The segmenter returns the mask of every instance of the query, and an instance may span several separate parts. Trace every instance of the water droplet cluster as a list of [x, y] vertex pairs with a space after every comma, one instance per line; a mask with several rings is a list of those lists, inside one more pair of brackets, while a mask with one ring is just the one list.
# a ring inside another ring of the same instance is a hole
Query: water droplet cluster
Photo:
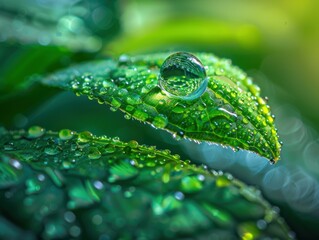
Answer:
[[[31, 127], [28, 131], [6, 132], [0, 133], [0, 146], [4, 146], [0, 155], [0, 210], [5, 211], [9, 219], [28, 219], [23, 228], [29, 229], [40, 237], [48, 239], [67, 238], [99, 239], [106, 238], [112, 239], [135, 235], [139, 238], [177, 238], [182, 235], [200, 236], [205, 232], [205, 237], [210, 236], [221, 238], [226, 237], [232, 239], [265, 236], [275, 237], [279, 239], [291, 239], [287, 227], [276, 211], [260, 196], [260, 192], [221, 172], [209, 171], [206, 166], [198, 167], [187, 161], [181, 161], [178, 155], [171, 155], [169, 150], [161, 151], [139, 144], [134, 140], [127, 143], [122, 142], [117, 138], [97, 137], [89, 132], [76, 133], [70, 130], [61, 130], [58, 134], [38, 127]], [[158, 119], [158, 124], [162, 125], [164, 120]], [[148, 222], [148, 224], [135, 224], [138, 222]], [[43, 134], [37, 134], [40, 128]], [[7, 211], [13, 207], [16, 211]]]
[[235, 150], [240, 148], [253, 151], [275, 162], [279, 158], [281, 146], [278, 140], [277, 131], [274, 125], [274, 119], [264, 99], [259, 96], [260, 90], [243, 71], [233, 66], [229, 60], [220, 59], [211, 54], [200, 53], [195, 56], [187, 53], [178, 53], [174, 54], [162, 53], [161, 54], [145, 55], [130, 57], [126, 55], [120, 57], [118, 61], [110, 59], [77, 66], [54, 74], [43, 81], [46, 84], [71, 89], [78, 95], [87, 95], [90, 100], [95, 99], [101, 104], [105, 103], [110, 105], [112, 111], [120, 110], [125, 112], [125, 119], [136, 119], [150, 124], [156, 128], [161, 128], [171, 132], [176, 139], [186, 138], [196, 141], [206, 141], [232, 146]]

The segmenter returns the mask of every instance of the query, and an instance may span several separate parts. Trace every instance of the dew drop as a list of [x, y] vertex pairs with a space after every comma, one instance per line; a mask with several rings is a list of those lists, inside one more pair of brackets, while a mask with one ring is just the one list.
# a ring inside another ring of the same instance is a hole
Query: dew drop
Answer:
[[134, 140], [132, 140], [128, 142], [128, 146], [132, 148], [137, 148], [138, 146], [138, 142]]
[[97, 180], [96, 182], [95, 180], [93, 184], [95, 188], [99, 190], [103, 189], [104, 186], [102, 182]]
[[203, 187], [203, 185], [201, 181], [196, 177], [193, 177], [187, 176], [183, 178], [181, 182], [181, 187], [184, 192], [189, 193], [195, 192], [201, 190]]
[[266, 229], [267, 226], [267, 222], [265, 220], [261, 219], [259, 220], [258, 220], [256, 224], [259, 229], [262, 230]]
[[81, 232], [81, 229], [77, 226], [73, 226], [69, 229], [69, 233], [71, 236], [76, 238], [80, 236]]
[[137, 105], [142, 103], [142, 101], [139, 95], [137, 94], [132, 94], [128, 96], [127, 96], [126, 100], [128, 104], [133, 105]]
[[104, 149], [105, 154], [106, 153], [111, 153], [115, 152], [116, 149], [114, 149], [116, 148], [111, 145], [110, 145], [108, 146]]
[[112, 98], [111, 104], [113, 108], [117, 109], [121, 106], [121, 102], [115, 98]]
[[66, 222], [71, 223], [75, 221], [76, 219], [76, 217], [74, 213], [70, 211], [68, 211], [64, 213], [64, 218]]
[[219, 176], [216, 180], [216, 186], [219, 187], [226, 187], [230, 185], [231, 183], [229, 179], [224, 175]]
[[175, 192], [174, 196], [177, 200], [181, 200], [180, 201], [184, 199], [184, 194], [182, 192], [178, 191], [179, 192]]
[[45, 131], [42, 127], [38, 126], [33, 126], [29, 128], [28, 131], [28, 137], [31, 138], [37, 138], [43, 135]]
[[131, 115], [127, 114], [125, 114], [124, 117], [126, 120], [130, 120], [131, 119]]
[[59, 138], [62, 140], [68, 140], [72, 138], [74, 134], [75, 133], [68, 129], [63, 129], [59, 131]]
[[68, 161], [63, 161], [62, 163], [62, 167], [65, 169], [70, 169], [72, 167], [72, 163]]
[[97, 214], [92, 217], [92, 221], [95, 225], [99, 225], [103, 222], [103, 218], [99, 215]]
[[165, 128], [168, 123], [168, 121], [167, 117], [161, 114], [157, 115], [154, 119], [152, 123], [156, 128]]
[[147, 121], [145, 120], [149, 117], [147, 113], [146, 113], [140, 109], [136, 109], [134, 113], [133, 112], [133, 117], [141, 121]]
[[135, 108], [131, 105], [127, 105], [125, 109], [127, 112], [130, 112], [134, 110]]
[[171, 110], [175, 113], [179, 113], [177, 114], [182, 113], [185, 111], [186, 107], [184, 106], [178, 105], [176, 106]]
[[185, 52], [179, 52], [169, 56], [164, 62], [161, 67], [160, 71], [159, 80], [159, 85], [162, 90], [166, 94], [171, 97], [179, 98], [185, 100], [193, 100], [201, 96], [205, 91], [207, 87], [208, 81], [205, 69], [200, 60], [193, 55]]
[[131, 58], [127, 55], [124, 54], [120, 56], [118, 60], [119, 65], [127, 65], [129, 63], [130, 59]]
[[44, 152], [48, 155], [52, 156], [57, 154], [61, 151], [60, 150], [56, 148], [46, 147], [44, 150]]
[[93, 147], [92, 146], [89, 150], [88, 157], [90, 159], [99, 159], [101, 156], [101, 152], [97, 149], [99, 148]]
[[118, 95], [121, 96], [125, 96], [129, 93], [128, 92], [126, 89], [121, 89], [118, 91]]
[[78, 141], [83, 142], [88, 142], [93, 138], [93, 134], [87, 131], [85, 131], [80, 133], [79, 133], [78, 137]]

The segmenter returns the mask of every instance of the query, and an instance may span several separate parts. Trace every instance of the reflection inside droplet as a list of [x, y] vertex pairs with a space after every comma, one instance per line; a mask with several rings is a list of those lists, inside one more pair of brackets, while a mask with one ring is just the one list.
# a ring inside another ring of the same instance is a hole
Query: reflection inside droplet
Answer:
[[159, 83], [160, 88], [169, 96], [179, 98], [185, 100], [192, 100], [197, 98], [201, 96], [205, 91], [207, 87], [208, 81], [205, 69], [200, 60], [191, 54], [184, 52], [179, 52], [169, 56], [162, 65], [160, 70]]

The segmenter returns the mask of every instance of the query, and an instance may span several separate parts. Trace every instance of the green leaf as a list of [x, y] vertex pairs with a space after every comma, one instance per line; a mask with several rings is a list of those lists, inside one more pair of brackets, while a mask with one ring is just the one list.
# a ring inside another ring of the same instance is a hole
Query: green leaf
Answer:
[[135, 119], [148, 123], [157, 128], [164, 129], [174, 134], [177, 138], [183, 137], [198, 141], [206, 141], [230, 146], [236, 149], [240, 148], [253, 151], [275, 162], [279, 159], [280, 151], [280, 145], [274, 124], [274, 120], [266, 103], [259, 95], [259, 89], [243, 71], [232, 65], [230, 61], [225, 59], [220, 59], [211, 54], [201, 53], [195, 54], [205, 66], [208, 79], [208, 87], [203, 95], [191, 101], [167, 96], [158, 85], [158, 75], [162, 63], [168, 57], [170, 53], [160, 53], [133, 57], [121, 56], [118, 61], [111, 59], [103, 61], [95, 61], [73, 67], [56, 73], [44, 79], [44, 84], [72, 90], [78, 95], [85, 94], [90, 99], [95, 99], [100, 103], [110, 104], [112, 110], [119, 109]]
[[173, 239], [189, 237], [217, 239], [247, 239], [264, 238], [291, 239], [287, 226], [277, 213], [261, 196], [259, 191], [242, 183], [228, 174], [208, 170], [204, 167], [198, 167], [187, 161], [181, 161], [177, 155], [171, 155], [168, 150], [160, 151], [152, 147], [140, 145], [135, 141], [124, 143], [117, 138], [97, 137], [88, 132], [76, 133], [66, 129], [56, 133], [35, 126], [26, 131], [4, 131], [0, 132], [0, 209], [6, 218], [23, 229], [28, 229], [39, 238], [51, 239], [62, 238], [70, 238], [97, 239], [101, 236], [107, 236], [111, 239], [137, 238], [152, 239]]

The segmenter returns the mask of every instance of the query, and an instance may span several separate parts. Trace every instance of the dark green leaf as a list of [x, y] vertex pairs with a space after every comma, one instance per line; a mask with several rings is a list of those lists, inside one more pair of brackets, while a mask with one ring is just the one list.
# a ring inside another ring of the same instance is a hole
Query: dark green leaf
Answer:
[[170, 154], [168, 150], [160, 151], [152, 147], [139, 145], [134, 141], [124, 143], [117, 138], [97, 137], [88, 132], [76, 133], [69, 130], [63, 130], [57, 133], [35, 126], [26, 131], [3, 131], [0, 135], [0, 209], [4, 216], [22, 228], [30, 230], [39, 237], [47, 239], [68, 238], [99, 239], [106, 236], [111, 239], [135, 239], [139, 238], [150, 239], [175, 239], [189, 237], [200, 239], [244, 239], [267, 238], [290, 239], [288, 228], [276, 212], [261, 196], [259, 191], [242, 183], [228, 174], [207, 170], [203, 167], [196, 167], [188, 161], [181, 161], [178, 156]]

